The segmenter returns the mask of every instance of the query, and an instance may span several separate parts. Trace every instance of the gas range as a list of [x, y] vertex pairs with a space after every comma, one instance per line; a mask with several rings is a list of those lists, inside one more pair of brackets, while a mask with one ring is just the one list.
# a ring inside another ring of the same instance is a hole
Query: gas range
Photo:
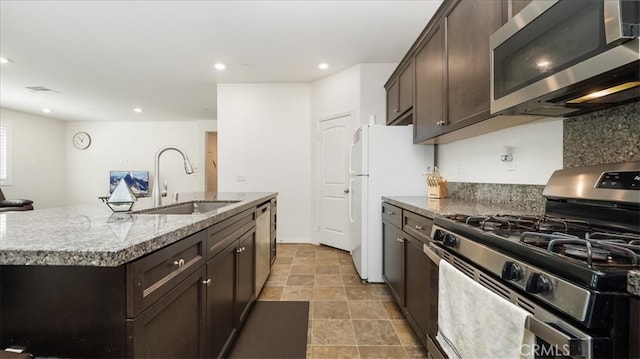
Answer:
[[611, 357], [626, 356], [629, 339], [625, 337], [629, 323], [629, 295], [626, 290], [627, 270], [640, 268], [640, 161], [559, 170], [552, 175], [543, 193], [547, 201], [544, 215], [517, 216], [501, 214], [454, 214], [435, 218], [431, 233], [434, 243], [424, 252], [437, 251], [438, 255], [453, 263], [487, 287], [529, 311], [537, 324], [546, 325], [547, 337], [563, 345], [569, 343], [576, 346], [562, 354], [574, 357]]

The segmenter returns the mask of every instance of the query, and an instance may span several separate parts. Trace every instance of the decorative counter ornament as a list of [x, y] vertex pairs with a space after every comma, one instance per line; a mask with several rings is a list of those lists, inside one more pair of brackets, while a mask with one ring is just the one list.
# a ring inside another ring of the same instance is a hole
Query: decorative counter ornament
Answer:
[[131, 191], [124, 178], [122, 178], [112, 193], [109, 197], [99, 197], [102, 201], [106, 203], [114, 212], [125, 212], [130, 211], [137, 200], [135, 196]]

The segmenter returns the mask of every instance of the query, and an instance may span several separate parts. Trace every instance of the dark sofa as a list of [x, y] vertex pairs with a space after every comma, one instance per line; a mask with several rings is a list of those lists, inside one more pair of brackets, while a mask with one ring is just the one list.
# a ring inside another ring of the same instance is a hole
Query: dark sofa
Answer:
[[0, 212], [17, 211], [28, 211], [34, 209], [33, 205], [33, 201], [25, 199], [6, 199], [1, 189], [0, 190]]

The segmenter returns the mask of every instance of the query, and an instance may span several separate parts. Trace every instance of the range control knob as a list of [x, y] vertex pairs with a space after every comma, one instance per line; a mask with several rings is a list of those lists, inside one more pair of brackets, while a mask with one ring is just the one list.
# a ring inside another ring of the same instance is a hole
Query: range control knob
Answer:
[[437, 229], [434, 234], [433, 238], [435, 241], [442, 242], [444, 241], [444, 237], [446, 236], [446, 232], [443, 231], [439, 229]]
[[523, 277], [523, 271], [521, 267], [517, 264], [513, 262], [505, 262], [503, 266], [502, 271], [501, 278], [505, 280], [520, 281]]
[[552, 288], [552, 284], [550, 280], [544, 275], [539, 273], [533, 273], [529, 278], [526, 284], [525, 290], [530, 293], [535, 294], [546, 294], [550, 292]]
[[458, 244], [458, 240], [457, 237], [451, 234], [448, 233], [444, 235], [443, 240], [443, 245], [449, 247], [454, 247]]

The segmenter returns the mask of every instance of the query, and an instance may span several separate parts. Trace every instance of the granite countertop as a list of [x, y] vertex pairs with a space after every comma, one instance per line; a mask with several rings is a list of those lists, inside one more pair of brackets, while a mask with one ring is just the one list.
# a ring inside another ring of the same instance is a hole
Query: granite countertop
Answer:
[[[254, 207], [278, 195], [274, 192], [269, 193], [195, 193], [181, 194], [180, 202], [200, 200], [240, 201], [219, 209], [195, 215], [137, 214], [133, 212], [149, 209], [150, 206], [134, 207], [132, 213], [114, 213], [104, 204], [98, 202], [94, 205], [85, 205], [45, 209], [21, 212], [7, 212], [0, 214], [0, 265], [62, 265], [115, 267], [128, 262], [206, 228], [220, 221], [249, 208]], [[165, 205], [173, 204], [164, 198]]]
[[[489, 214], [504, 214], [523, 215], [540, 214], [542, 213], [528, 212], [509, 206], [491, 204], [480, 202], [472, 202], [455, 199], [430, 199], [424, 196], [383, 196], [382, 200], [402, 208], [431, 218], [439, 215], [458, 214], [480, 214], [484, 215]], [[632, 294], [640, 296], [640, 270], [630, 270], [627, 274], [627, 291]]]
[[541, 213], [526, 211], [517, 208], [504, 205], [493, 204], [475, 201], [467, 201], [456, 199], [447, 198], [441, 199], [431, 199], [425, 196], [383, 196], [382, 200], [421, 215], [432, 217], [439, 215], [458, 214], [477, 215], [498, 214], [527, 215], [536, 215]]

